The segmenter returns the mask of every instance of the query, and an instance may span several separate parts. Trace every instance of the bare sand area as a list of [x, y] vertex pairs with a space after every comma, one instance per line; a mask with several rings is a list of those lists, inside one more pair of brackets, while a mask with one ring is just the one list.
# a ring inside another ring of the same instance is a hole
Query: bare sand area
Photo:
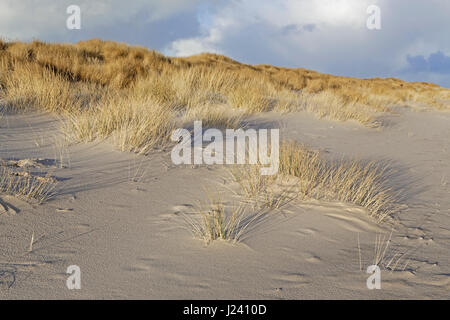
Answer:
[[[37, 113], [5, 114], [0, 120], [0, 156], [5, 165], [28, 159], [29, 170], [44, 175], [48, 173], [58, 181], [53, 198], [42, 204], [31, 203], [10, 196], [0, 195], [0, 299], [114, 299], [363, 299], [450, 298], [450, 113], [434, 111], [420, 112], [398, 107], [395, 114], [386, 116], [384, 126], [378, 129], [366, 128], [357, 123], [320, 120], [306, 113], [283, 115], [269, 113], [251, 118], [250, 125], [281, 128], [281, 139], [300, 141], [320, 150], [329, 157], [357, 157], [364, 160], [389, 161], [398, 174], [391, 177], [392, 188], [402, 188], [405, 194], [403, 208], [395, 217], [395, 221], [378, 224], [369, 217], [363, 208], [346, 203], [311, 200], [296, 200], [268, 215], [248, 230], [240, 243], [232, 244], [222, 241], [214, 241], [208, 245], [193, 237], [183, 217], [193, 215], [195, 202], [206, 198], [205, 189], [219, 190], [226, 202], [240, 201], [225, 168], [218, 166], [176, 166], [171, 163], [170, 150], [151, 152], [147, 157], [118, 151], [107, 141], [84, 144], [67, 144], [59, 131], [59, 120], [50, 115]], [[385, 257], [399, 263], [394, 270], [382, 270], [381, 290], [369, 290], [365, 284], [369, 275], [364, 271], [375, 259], [377, 238], [386, 240], [392, 235]], [[69, 290], [66, 285], [66, 270], [72, 264], [81, 268], [81, 290]]]

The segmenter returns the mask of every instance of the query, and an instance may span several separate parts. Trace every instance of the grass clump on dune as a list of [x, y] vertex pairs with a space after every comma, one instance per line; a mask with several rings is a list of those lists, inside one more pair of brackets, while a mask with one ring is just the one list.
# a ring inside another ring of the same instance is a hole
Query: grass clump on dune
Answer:
[[195, 211], [197, 218], [192, 218], [185, 215], [185, 219], [194, 236], [208, 244], [215, 240], [222, 240], [234, 243], [239, 242], [245, 230], [251, 222], [245, 219], [246, 215], [244, 206], [233, 206], [229, 209], [218, 196], [210, 196], [208, 201], [204, 202], [200, 202]]
[[291, 142], [282, 144], [280, 151], [280, 173], [298, 178], [299, 191], [305, 196], [317, 199], [336, 200], [355, 204], [367, 209], [371, 217], [381, 222], [394, 213], [398, 207], [399, 195], [395, 193], [389, 184], [390, 168], [386, 165], [379, 164], [374, 162], [365, 163], [357, 160], [341, 160], [337, 161], [324, 159], [318, 151], [314, 151], [297, 143]]
[[243, 196], [245, 202], [251, 203], [254, 208], [261, 208], [271, 210], [278, 210], [295, 199], [312, 199], [330, 201], [337, 201], [354, 204], [366, 209], [369, 216], [380, 223], [391, 218], [400, 209], [403, 194], [391, 184], [390, 180], [394, 172], [390, 165], [377, 162], [368, 162], [352, 159], [345, 159], [335, 160], [326, 158], [319, 152], [296, 142], [283, 142], [280, 147], [279, 170], [277, 175], [271, 176], [261, 176], [259, 165], [253, 165], [233, 166], [230, 170], [232, 181], [236, 183], [239, 189], [239, 195]]
[[172, 110], [167, 107], [166, 103], [151, 98], [145, 99], [141, 99], [126, 97], [117, 97], [111, 96], [102, 100], [102, 102], [90, 107], [84, 111], [70, 113], [64, 129], [69, 136], [73, 136], [76, 140], [88, 142], [100, 138], [105, 138], [112, 137], [115, 144], [123, 151], [131, 151], [142, 154], [146, 153], [152, 148], [156, 146], [163, 145], [167, 142], [174, 128]]
[[39, 203], [43, 203], [52, 197], [52, 193], [56, 185], [56, 180], [51, 177], [50, 174], [43, 176], [36, 175], [24, 170], [20, 171], [10, 169], [6, 167], [0, 166], [0, 194], [4, 194], [22, 198], [29, 201], [35, 201]]
[[[347, 202], [357, 205], [366, 209], [370, 217], [380, 223], [391, 217], [399, 208], [400, 196], [393, 191], [388, 180], [392, 170], [387, 166], [372, 162], [365, 163], [357, 160], [342, 160], [336, 161], [323, 158], [319, 152], [294, 142], [290, 142], [281, 144], [279, 170], [278, 175], [272, 176], [260, 176], [260, 165], [250, 165], [236, 166], [229, 169], [233, 181], [239, 186], [240, 192], [236, 194], [243, 196], [241, 206], [232, 206], [228, 208], [219, 197], [209, 197], [209, 201], [200, 203], [195, 212], [197, 217], [184, 216], [195, 237], [203, 240], [207, 243], [220, 239], [237, 243], [248, 227], [253, 225], [261, 218], [273, 211], [278, 210], [297, 198]], [[251, 217], [247, 214], [248, 208], [254, 213]]]
[[[49, 44], [38, 41], [29, 43], [15, 42], [0, 42], [0, 79], [1, 97], [8, 106], [18, 109], [31, 108], [67, 114], [86, 112], [90, 117], [103, 117], [112, 94], [121, 96], [125, 103], [138, 109], [141, 117], [151, 117], [155, 114], [152, 108], [134, 107], [143, 101], [155, 101], [167, 113], [173, 115], [176, 122], [194, 114], [199, 120], [210, 117], [210, 111], [226, 104], [228, 110], [215, 117], [214, 124], [219, 120], [225, 125], [236, 117], [236, 110], [249, 114], [273, 110], [283, 112], [305, 110], [319, 116], [339, 120], [355, 120], [369, 126], [377, 125], [377, 113], [388, 111], [391, 105], [412, 103], [428, 105], [440, 109], [449, 109], [450, 90], [429, 83], [410, 83], [395, 79], [361, 79], [333, 76], [304, 69], [289, 69], [263, 65], [246, 65], [220, 55], [205, 54], [184, 58], [171, 58], [154, 51], [119, 43], [97, 40], [92, 40], [73, 44]], [[119, 126], [112, 131], [124, 131], [122, 124], [127, 123], [127, 129], [138, 133], [148, 129], [149, 122], [140, 120], [132, 123], [126, 121], [110, 122]], [[127, 143], [134, 144], [135, 138], [118, 139]], [[127, 149], [143, 149], [138, 142]], [[124, 118], [131, 114], [124, 108], [119, 108], [125, 113]], [[91, 136], [97, 136], [96, 129], [93, 125]]]
[[390, 179], [394, 170], [387, 164], [350, 159], [335, 160], [326, 158], [319, 152], [296, 142], [283, 142], [280, 147], [279, 170], [277, 175], [271, 176], [260, 176], [260, 165], [253, 165], [233, 166], [230, 170], [232, 181], [236, 183], [245, 202], [250, 202], [254, 208], [263, 208], [271, 210], [277, 210], [297, 198], [331, 201], [339, 201], [354, 204], [365, 208], [369, 216], [378, 222], [383, 222], [399, 210], [401, 203], [402, 195], [391, 183]]

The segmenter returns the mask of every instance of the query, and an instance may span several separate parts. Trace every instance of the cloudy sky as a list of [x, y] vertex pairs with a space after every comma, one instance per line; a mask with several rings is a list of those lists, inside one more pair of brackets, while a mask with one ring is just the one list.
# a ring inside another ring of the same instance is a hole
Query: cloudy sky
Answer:
[[[289, 67], [302, 67], [328, 73], [361, 77], [398, 77], [406, 80], [434, 82], [450, 88], [450, 0], [126, 0], [0, 0], [0, 36], [9, 40], [27, 40], [37, 39], [53, 42], [73, 42], [94, 38], [119, 41], [145, 46], [173, 56], [182, 56], [205, 52], [214, 52], [224, 54], [242, 62], [257, 64], [271, 64]], [[68, 30], [66, 25], [68, 5], [78, 5], [81, 9], [81, 30]], [[367, 10], [373, 4], [381, 9], [381, 30], [371, 30], [367, 28], [367, 20], [371, 18]]]

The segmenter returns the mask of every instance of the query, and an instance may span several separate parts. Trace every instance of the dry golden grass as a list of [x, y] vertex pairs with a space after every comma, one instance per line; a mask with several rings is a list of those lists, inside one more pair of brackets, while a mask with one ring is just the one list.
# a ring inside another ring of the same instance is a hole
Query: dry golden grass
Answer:
[[381, 222], [397, 211], [400, 197], [389, 184], [390, 168], [386, 165], [379, 164], [374, 162], [365, 163], [357, 160], [345, 160], [335, 161], [324, 159], [318, 152], [296, 143], [292, 142], [282, 144], [280, 151], [280, 174], [290, 175], [298, 178], [298, 185], [300, 193], [304, 196], [317, 199], [334, 200], [356, 204], [367, 209], [371, 217]]
[[169, 141], [169, 137], [174, 129], [174, 125], [172, 119], [171, 109], [163, 102], [150, 97], [146, 99], [129, 98], [128, 96], [117, 96], [117, 98], [112, 97], [103, 99], [102, 103], [97, 104], [84, 111], [73, 112], [67, 115], [68, 120], [64, 128], [67, 134], [74, 137], [78, 140], [88, 142], [99, 138], [103, 139], [112, 137], [116, 145], [123, 151], [131, 151], [144, 154], [148, 152], [152, 147], [163, 144]]
[[260, 165], [247, 165], [231, 167], [230, 171], [233, 181], [238, 184], [241, 196], [251, 202], [254, 208], [278, 209], [298, 197], [330, 201], [340, 201], [355, 204], [367, 209], [369, 216], [379, 222], [383, 222], [400, 208], [401, 195], [390, 185], [389, 181], [392, 171], [388, 165], [372, 162], [367, 163], [356, 160], [332, 160], [326, 159], [318, 152], [298, 143], [290, 142], [281, 144], [280, 153], [279, 174], [275, 176], [260, 176]]
[[[194, 218], [185, 214], [185, 220], [195, 237], [202, 239], [208, 244], [217, 239], [234, 242], [238, 242], [247, 229], [272, 211], [280, 209], [298, 197], [339, 201], [356, 204], [367, 209], [370, 216], [380, 223], [398, 210], [398, 197], [389, 186], [388, 181], [389, 168], [373, 162], [369, 163], [353, 160], [330, 161], [322, 158], [319, 152], [311, 150], [304, 146], [293, 142], [282, 144], [280, 152], [280, 167], [279, 174], [274, 176], [262, 176], [260, 173], [261, 165], [248, 165], [234, 166], [229, 171], [233, 180], [240, 188], [238, 195], [243, 196], [244, 200], [239, 206], [226, 206], [219, 195], [209, 197], [209, 201], [201, 202], [196, 209]], [[390, 238], [385, 246], [381, 240], [377, 238], [375, 249], [375, 266], [383, 263], [386, 268], [395, 270], [403, 256], [392, 255], [387, 262], [386, 252]], [[248, 207], [251, 207], [252, 214], [248, 214]], [[360, 268], [361, 266], [361, 250], [360, 253]]]
[[244, 197], [244, 202], [247, 202], [255, 209], [277, 210], [282, 208], [293, 200], [297, 198], [297, 185], [278, 175], [269, 176], [260, 174], [262, 166], [260, 165], [241, 165], [232, 167], [229, 171], [233, 181], [238, 184], [240, 191], [239, 195]]
[[178, 121], [182, 127], [183, 124], [191, 124], [195, 121], [201, 120], [204, 127], [216, 128], [225, 129], [236, 129], [242, 127], [243, 118], [244, 114], [238, 110], [231, 110], [224, 105], [202, 104], [204, 105], [199, 105], [184, 112]]
[[[147, 112], [139, 106], [144, 101], [153, 101], [176, 121], [194, 115], [211, 122], [211, 125], [236, 123], [235, 108], [246, 114], [271, 110], [283, 112], [305, 110], [323, 117], [340, 120], [352, 119], [371, 126], [377, 125], [376, 118], [378, 112], [386, 112], [392, 104], [422, 104], [441, 109], [449, 109], [450, 91], [429, 83], [410, 83], [395, 79], [360, 79], [332, 76], [304, 69], [289, 69], [263, 65], [245, 65], [220, 55], [203, 54], [186, 58], [170, 58], [154, 51], [119, 43], [97, 40], [91, 40], [74, 44], [48, 44], [37, 41], [30, 43], [10, 42], [0, 42], [0, 78], [1, 98], [5, 100], [8, 106], [20, 109], [33, 108], [67, 114], [75, 113], [76, 117], [85, 112], [90, 117], [105, 117], [108, 104], [119, 96], [120, 102], [137, 108], [142, 117], [152, 117], [154, 110], [149, 107]], [[114, 122], [107, 119], [98, 121], [119, 125], [108, 132], [119, 131], [119, 143], [132, 143], [126, 149], [143, 149], [141, 141], [124, 133], [123, 121]], [[127, 122], [127, 130], [137, 133], [148, 128], [149, 121]], [[227, 112], [221, 111], [211, 118], [211, 111], [221, 105], [228, 106]], [[92, 137], [104, 135], [95, 132], [97, 127], [93, 126]], [[124, 108], [118, 108], [126, 113], [125, 118], [131, 114]]]
[[212, 241], [221, 240], [233, 243], [237, 243], [243, 240], [263, 222], [267, 219], [272, 211], [283, 205], [279, 199], [275, 198], [268, 202], [264, 206], [252, 207], [245, 202], [241, 202], [237, 204], [226, 205], [218, 192], [213, 193], [208, 193], [208, 200], [199, 202], [192, 214], [184, 214], [184, 219], [189, 229], [193, 234], [195, 238], [203, 240], [206, 244], [210, 244]]
[[25, 170], [19, 171], [10, 169], [6, 167], [0, 166], [0, 194], [6, 194], [32, 201], [37, 201], [38, 203], [42, 203], [48, 200], [51, 196], [57, 182], [48, 174], [44, 176], [35, 175]]
[[208, 201], [199, 203], [195, 211], [196, 217], [192, 218], [185, 214], [185, 219], [194, 236], [202, 240], [207, 244], [215, 240], [222, 240], [234, 243], [239, 242], [246, 229], [251, 225], [255, 218], [247, 219], [246, 210], [245, 206], [240, 205], [227, 208], [221, 199], [219, 195], [210, 195]]
[[340, 201], [355, 204], [367, 209], [369, 215], [378, 222], [383, 222], [400, 208], [400, 195], [390, 186], [389, 181], [391, 170], [388, 166], [374, 162], [365, 163], [357, 160], [329, 160], [321, 156], [319, 152], [294, 142], [290, 142], [281, 144], [280, 151], [280, 159], [279, 174], [275, 176], [260, 176], [260, 165], [248, 165], [231, 167], [230, 171], [233, 181], [237, 183], [240, 190], [240, 194], [256, 208], [263, 208], [272, 210], [280, 208], [297, 197], [331, 201]]
[[[220, 55], [203, 54], [186, 58], [170, 58], [154, 51], [113, 42], [91, 40], [74, 44], [48, 44], [37, 41], [30, 43], [11, 42], [7, 43], [0, 41], [0, 98], [7, 107], [18, 110], [35, 109], [55, 112], [67, 119], [65, 126], [68, 134], [80, 141], [111, 138], [120, 149], [143, 153], [167, 143], [174, 127], [197, 120], [203, 120], [204, 126], [230, 128], [240, 126], [243, 115], [268, 111], [288, 112], [304, 110], [322, 117], [339, 120], [354, 120], [369, 126], [378, 126], [377, 116], [381, 112], [388, 112], [391, 105], [408, 104], [425, 105], [449, 111], [450, 91], [429, 83], [410, 83], [395, 79], [360, 79], [332, 76], [304, 69], [289, 69], [263, 65], [246, 65]], [[384, 182], [386, 169], [372, 163], [366, 164], [356, 161], [329, 162], [322, 159], [318, 153], [292, 144], [285, 144], [281, 151], [280, 173], [297, 177], [301, 194], [318, 198], [330, 198], [354, 203], [367, 208], [372, 216], [380, 221], [390, 214], [395, 198]], [[256, 194], [261, 181], [254, 181], [244, 188], [246, 193]], [[273, 196], [267, 194], [268, 202], [274, 203]]]
[[385, 270], [392, 272], [405, 271], [407, 268], [410, 261], [407, 257], [410, 251], [405, 251], [400, 247], [396, 248], [392, 248], [392, 239], [393, 231], [389, 234], [375, 234], [374, 248], [367, 248], [368, 253], [374, 256], [369, 258], [367, 263], [363, 257], [358, 234], [357, 240], [359, 263], [360, 270], [365, 272], [366, 266], [373, 265], [377, 266]]
[[238, 165], [230, 168], [230, 174], [234, 182], [238, 183], [242, 192], [245, 197], [249, 199], [253, 199], [257, 198], [260, 194], [264, 192], [271, 183], [273, 183], [276, 178], [275, 176], [261, 175], [260, 172], [261, 165]]
[[[379, 125], [379, 121], [376, 118], [376, 113], [374, 113], [374, 109], [366, 105], [352, 101], [346, 102], [343, 97], [335, 94], [332, 91], [326, 90], [313, 94], [305, 92], [300, 95], [300, 108], [309, 112], [314, 113], [321, 118], [325, 118], [345, 121], [346, 120], [355, 120], [369, 127], [375, 127]], [[388, 108], [386, 107], [382, 108], [377, 105], [380, 110], [377, 111], [387, 112]]]
[[31, 107], [41, 110], [59, 112], [64, 111], [79, 110], [81, 107], [80, 103], [81, 101], [77, 96], [69, 81], [59, 75], [55, 75], [49, 70], [38, 68], [35, 64], [26, 63], [15, 65], [14, 72], [4, 72], [2, 79], [5, 87], [4, 98], [7, 107], [18, 110], [28, 109]]

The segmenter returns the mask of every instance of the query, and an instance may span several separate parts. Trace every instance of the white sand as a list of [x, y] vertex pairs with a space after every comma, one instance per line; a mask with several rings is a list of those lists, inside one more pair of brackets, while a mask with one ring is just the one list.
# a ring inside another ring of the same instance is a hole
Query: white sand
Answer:
[[[375, 234], [391, 232], [392, 226], [376, 224], [367, 218], [363, 209], [348, 204], [313, 201], [294, 203], [256, 226], [241, 244], [233, 245], [217, 241], [208, 246], [193, 237], [185, 227], [181, 213], [189, 214], [195, 202], [206, 198], [204, 187], [227, 190], [229, 182], [224, 180], [225, 170], [215, 167], [174, 167], [167, 153], [159, 152], [143, 157], [117, 151], [107, 142], [74, 145], [67, 148], [55, 148], [55, 141], [58, 137], [58, 121], [47, 114], [5, 115], [0, 121], [0, 159], [54, 159], [63, 154], [66, 168], [60, 168], [49, 161], [46, 167], [35, 170], [54, 170], [53, 175], [60, 179], [56, 197], [44, 205], [33, 205], [10, 197], [0, 196], [2, 203], [13, 210], [0, 215], [0, 298], [18, 299], [121, 298], [154, 299], [315, 299], [329, 298], [333, 299], [450, 298], [450, 113], [430, 112], [414, 112], [399, 108], [399, 114], [386, 117], [390, 124], [381, 130], [367, 129], [357, 124], [320, 120], [306, 114], [281, 116], [271, 114], [255, 119], [258, 124], [264, 123], [282, 128], [282, 138], [298, 140], [326, 151], [329, 156], [356, 156], [364, 159], [391, 160], [401, 174], [391, 178], [393, 187], [407, 190], [406, 207], [398, 216], [399, 221], [394, 227], [390, 251], [407, 253], [405, 261], [410, 260], [404, 271], [391, 272], [382, 270], [382, 290], [368, 290], [366, 284], [367, 274], [360, 270], [357, 237], [359, 232], [363, 269], [373, 263]], [[66, 286], [68, 265], [78, 265], [81, 269], [82, 290], [68, 290]], [[15, 275], [15, 282], [9, 290], [4, 285], [11, 282]], [[33, 233], [33, 251], [28, 253]], [[225, 199], [232, 193], [223, 191]], [[132, 179], [136, 176], [142, 179], [137, 182]]]

